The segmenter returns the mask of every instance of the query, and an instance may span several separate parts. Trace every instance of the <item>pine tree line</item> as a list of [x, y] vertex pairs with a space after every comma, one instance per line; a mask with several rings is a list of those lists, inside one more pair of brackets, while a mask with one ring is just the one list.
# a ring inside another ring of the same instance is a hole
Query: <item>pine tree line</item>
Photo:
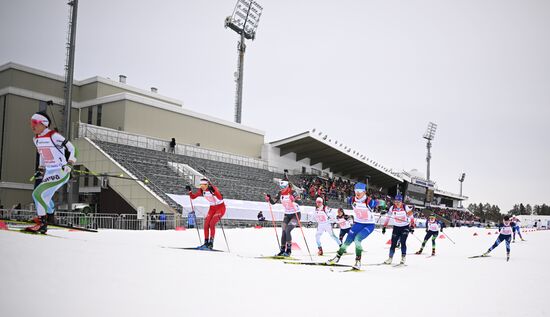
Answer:
[[529, 204], [523, 205], [525, 204], [521, 203], [519, 204], [515, 204], [513, 208], [507, 213], [510, 215], [550, 215], [550, 206], [545, 204], [532, 206]]
[[[497, 205], [492, 205], [488, 203], [484, 204], [480, 203], [478, 204], [470, 204], [467, 208], [468, 210], [481, 219], [497, 222], [501, 220], [503, 215], [500, 209]], [[532, 206], [529, 204], [524, 205], [523, 203], [514, 205], [512, 209], [507, 212], [508, 215], [550, 215], [550, 206], [545, 204]]]
[[471, 212], [477, 217], [479, 217], [482, 221], [487, 220], [497, 222], [501, 221], [502, 217], [501, 210], [497, 205], [492, 205], [488, 203], [483, 204], [479, 203], [480, 204], [469, 204], [467, 209]]

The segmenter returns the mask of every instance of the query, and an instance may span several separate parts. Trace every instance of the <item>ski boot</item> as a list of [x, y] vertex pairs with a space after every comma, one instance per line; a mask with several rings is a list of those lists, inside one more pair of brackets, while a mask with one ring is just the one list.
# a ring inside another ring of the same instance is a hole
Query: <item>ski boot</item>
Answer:
[[35, 217], [33, 220], [35, 224], [31, 226], [25, 228], [24, 231], [26, 231], [34, 233], [40, 233], [45, 234], [47, 231], [47, 223], [46, 216], [41, 216], [39, 217]]
[[355, 263], [352, 267], [352, 269], [356, 270], [360, 270], [361, 268], [361, 256], [356, 256], [355, 261]]
[[46, 217], [47, 223], [52, 225], [56, 224], [55, 217], [54, 213], [50, 214], [47, 214]]
[[283, 252], [283, 256], [288, 257], [292, 256], [291, 255], [292, 249], [291, 251], [292, 243], [287, 243], [286, 245], [286, 249], [284, 253]]
[[484, 253], [483, 252], [482, 257], [486, 257], [489, 256], [490, 251], [488, 251]]
[[339, 261], [341, 257], [341, 256], [338, 252], [334, 257], [326, 262], [327, 265], [333, 265], [339, 262]]
[[323, 255], [323, 251], [322, 247], [318, 247], [318, 254], [317, 252], [318, 256], [322, 256]]
[[284, 256], [285, 250], [285, 246], [281, 246], [280, 250], [281, 251], [274, 256]]
[[207, 247], [208, 250], [212, 250], [213, 248], [213, 243], [214, 239], [212, 236], [209, 241]]
[[432, 249], [432, 254], [430, 255], [435, 256], [436, 254], [436, 253], [435, 249]]
[[525, 239], [521, 238], [521, 241], [527, 241]]
[[204, 250], [208, 249], [209, 243], [209, 239], [205, 239], [205, 240], [204, 244], [198, 247], [196, 248], [200, 250]]
[[393, 258], [391, 257], [388, 258], [388, 259], [383, 262], [383, 264], [389, 265], [393, 264], [392, 263]]
[[508, 262], [510, 258], [510, 253], [507, 253], [506, 260]]
[[402, 255], [401, 260], [399, 264], [402, 265], [404, 265], [406, 261], [406, 255]]
[[422, 247], [421, 249], [414, 254], [419, 255], [422, 253], [423, 249]]

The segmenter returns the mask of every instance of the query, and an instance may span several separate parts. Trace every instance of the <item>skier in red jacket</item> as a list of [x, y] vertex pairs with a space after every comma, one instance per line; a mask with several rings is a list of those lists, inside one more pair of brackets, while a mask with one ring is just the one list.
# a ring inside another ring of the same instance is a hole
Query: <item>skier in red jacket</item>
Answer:
[[200, 180], [200, 189], [195, 193], [193, 193], [190, 186], [185, 186], [192, 200], [202, 196], [208, 201], [210, 205], [208, 213], [204, 220], [204, 233], [205, 241], [203, 245], [199, 246], [200, 249], [213, 249], [213, 243], [215, 235], [215, 226], [221, 219], [225, 213], [226, 209], [222, 194], [220, 192], [208, 179], [204, 178]]

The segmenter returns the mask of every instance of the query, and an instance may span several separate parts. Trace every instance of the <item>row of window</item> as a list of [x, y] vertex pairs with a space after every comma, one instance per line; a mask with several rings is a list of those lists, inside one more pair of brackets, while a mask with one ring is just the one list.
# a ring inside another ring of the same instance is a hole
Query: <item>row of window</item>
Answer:
[[[97, 117], [95, 125], [100, 126], [101, 126], [102, 116], [102, 105], [97, 105]], [[94, 106], [90, 107], [88, 107], [88, 116], [87, 123], [90, 124], [94, 124], [92, 118], [93, 120], [93, 110]]]

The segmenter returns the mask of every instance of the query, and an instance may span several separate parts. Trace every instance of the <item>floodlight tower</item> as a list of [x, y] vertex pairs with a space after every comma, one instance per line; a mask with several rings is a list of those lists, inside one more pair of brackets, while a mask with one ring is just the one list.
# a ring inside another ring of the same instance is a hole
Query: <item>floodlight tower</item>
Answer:
[[[78, 10], [78, 0], [73, 0], [68, 2], [69, 10], [69, 21], [66, 48], [67, 49], [66, 56], [64, 92], [65, 113], [64, 114], [64, 131], [65, 137], [69, 140], [72, 138], [71, 133], [71, 121], [72, 97], [75, 53], [76, 37], [77, 14]], [[67, 211], [72, 211], [72, 180], [68, 180], [66, 187], [66, 191], [67, 195], [66, 199], [67, 203]]]
[[431, 146], [431, 142], [434, 138], [437, 127], [437, 124], [433, 123], [434, 122], [429, 122], [426, 132], [423, 137], [423, 138], [427, 140], [427, 158], [426, 156], [427, 164], [427, 180], [430, 180], [430, 166], [431, 154], [430, 150], [432, 145]]
[[240, 41], [238, 44], [239, 57], [238, 70], [236, 77], [237, 87], [235, 103], [235, 123], [241, 123], [242, 100], [243, 80], [244, 57], [245, 49], [246, 51], [245, 39], [249, 39], [254, 40], [259, 21], [263, 8], [256, 2], [252, 0], [237, 0], [237, 2], [233, 14], [225, 19], [225, 26], [230, 28], [240, 35]]
[[[460, 195], [462, 198], [462, 188], [463, 182], [465, 178], [466, 173], [462, 173], [459, 179], [458, 180], [460, 183]], [[460, 200], [460, 205], [462, 208], [462, 200]]]

